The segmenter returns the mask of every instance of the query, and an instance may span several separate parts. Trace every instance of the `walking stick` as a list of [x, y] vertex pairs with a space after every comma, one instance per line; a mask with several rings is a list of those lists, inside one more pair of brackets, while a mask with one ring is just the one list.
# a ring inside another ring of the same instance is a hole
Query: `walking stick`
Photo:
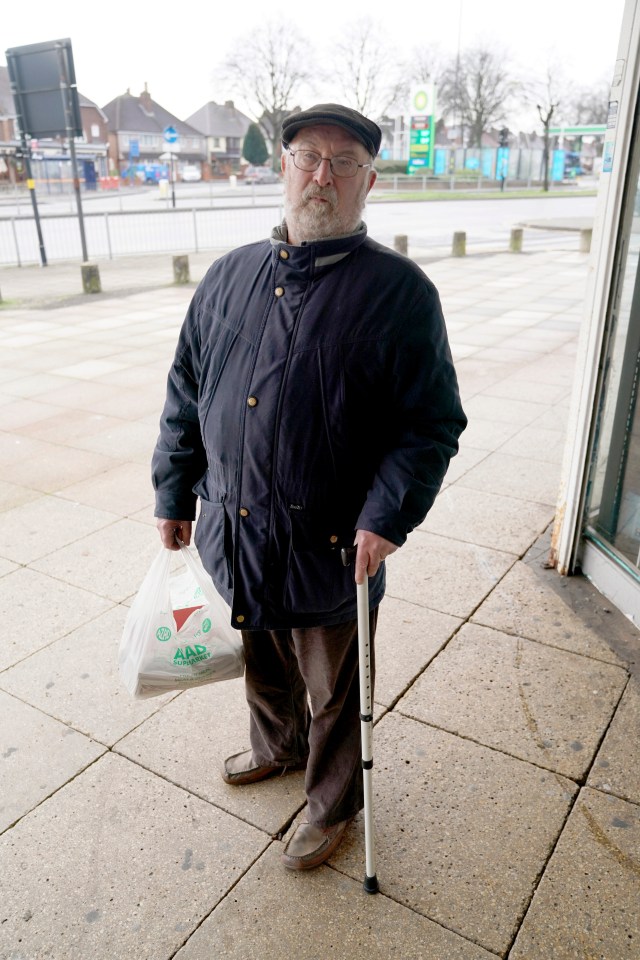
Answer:
[[[360, 715], [364, 800], [365, 844], [365, 877], [363, 885], [365, 892], [372, 894], [377, 893], [379, 889], [376, 873], [376, 865], [374, 827], [372, 807], [373, 794], [372, 789], [373, 704], [370, 647], [370, 629], [368, 587], [368, 577], [365, 571], [364, 582], [356, 585], [357, 595], [360, 701]], [[343, 564], [348, 567], [357, 554], [356, 547], [342, 548], [341, 554]]]

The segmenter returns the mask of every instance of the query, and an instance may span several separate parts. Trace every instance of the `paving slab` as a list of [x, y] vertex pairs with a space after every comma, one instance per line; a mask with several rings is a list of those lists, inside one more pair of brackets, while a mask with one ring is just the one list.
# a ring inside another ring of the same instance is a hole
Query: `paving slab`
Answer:
[[637, 806], [616, 798], [585, 788], [581, 792], [549, 864], [546, 869], [510, 955], [511, 960], [637, 960], [640, 938], [640, 810]]
[[9, 628], [4, 631], [0, 648], [0, 671], [22, 660], [83, 624], [93, 620], [112, 606], [110, 601], [89, 591], [77, 588], [27, 568], [18, 567], [0, 579], [0, 606]]
[[185, 691], [117, 743], [115, 750], [195, 794], [271, 835], [279, 834], [305, 802], [303, 771], [296, 771], [257, 784], [240, 787], [227, 785], [221, 780], [220, 769], [224, 758], [249, 748], [249, 715], [244, 693], [244, 680], [240, 679]]
[[570, 386], [563, 384], [542, 384], [532, 376], [528, 378], [522, 372], [509, 376], [486, 388], [485, 393], [489, 396], [498, 397], [509, 400], [525, 401], [550, 405], [561, 404], [568, 401], [571, 390]]
[[160, 548], [158, 534], [149, 530], [148, 525], [129, 519], [117, 519], [117, 521], [39, 559], [32, 562], [32, 568], [64, 579], [68, 583], [87, 588], [102, 596], [118, 602], [129, 596], [138, 589], [150, 565]]
[[101, 508], [123, 517], [135, 514], [143, 508], [148, 508], [154, 502], [154, 492], [151, 484], [149, 464], [123, 463], [94, 477], [71, 485], [58, 492], [61, 497], [90, 506]]
[[398, 704], [396, 709], [403, 714], [441, 728], [578, 780], [585, 776], [627, 683], [627, 674], [622, 668], [475, 625], [465, 625]]
[[60, 445], [50, 444], [46, 453], [40, 452], [35, 456], [9, 464], [3, 474], [7, 481], [47, 493], [52, 493], [64, 487], [97, 475], [117, 465], [124, 457], [118, 459], [117, 451], [112, 455]]
[[567, 440], [565, 430], [553, 429], [540, 426], [535, 422], [520, 430], [518, 434], [508, 439], [501, 447], [501, 452], [515, 456], [519, 456], [550, 463], [562, 464]]
[[[461, 443], [465, 442], [473, 448], [492, 451], [516, 435], [521, 428], [520, 424], [479, 417], [473, 417], [469, 422], [461, 439]], [[463, 392], [463, 406], [467, 401]]]
[[[506, 404], [503, 399], [484, 394], [480, 394], [469, 400], [464, 406], [465, 412], [471, 421], [477, 418], [515, 424], [520, 429], [525, 425], [537, 420], [548, 408], [543, 402], [535, 402], [514, 400]], [[465, 434], [463, 433], [461, 440], [463, 443]]]
[[47, 716], [38, 710], [5, 693], [0, 690], [0, 833], [10, 826], [104, 753], [105, 748], [67, 726]]
[[387, 595], [462, 618], [467, 618], [494, 587], [516, 559], [515, 555], [485, 548], [477, 545], [437, 536], [419, 530], [413, 532], [401, 549], [387, 560]]
[[561, 469], [559, 464], [533, 460], [528, 458], [509, 455], [499, 451], [488, 455], [480, 464], [471, 467], [460, 480], [460, 486], [466, 487], [487, 493], [500, 494], [512, 498], [549, 505], [555, 508], [559, 494]]
[[[393, 713], [386, 714], [376, 727], [374, 749], [374, 807], [379, 879], [382, 893], [488, 950], [502, 955], [515, 934], [540, 874], [561, 830], [576, 788], [568, 779]], [[331, 860], [336, 869], [362, 881], [364, 857], [363, 827], [360, 816]]]
[[101, 743], [110, 746], [158, 710], [176, 694], [172, 693], [146, 700], [133, 700], [121, 683], [117, 669], [117, 649], [128, 609], [118, 606], [35, 653], [12, 668], [0, 674], [0, 688], [6, 691]]
[[3, 536], [0, 548], [1, 555], [20, 564], [27, 564], [114, 522], [118, 518], [114, 514], [52, 496], [46, 495], [4, 512], [2, 516], [3, 526]]
[[388, 707], [399, 697], [414, 679], [436, 655], [462, 622], [460, 618], [449, 616], [412, 603], [387, 596], [380, 605], [375, 641], [376, 676], [375, 683], [375, 701]]
[[557, 582], [558, 588], [567, 581], [551, 571], [544, 577], [530, 565], [518, 561], [491, 594], [473, 614], [473, 621], [513, 634], [620, 665], [621, 660], [608, 643], [606, 632], [589, 623], [585, 616], [574, 610], [553, 587], [550, 578]]
[[443, 484], [443, 489], [455, 482], [461, 477], [465, 475], [469, 470], [488, 456], [488, 451], [479, 449], [475, 449], [467, 445], [463, 442], [458, 453], [451, 462], [447, 471]]
[[[75, 445], [85, 451], [92, 452], [94, 456], [99, 455], [110, 458], [131, 461], [146, 465], [149, 475], [151, 459], [158, 436], [158, 426], [153, 426], [140, 421], [132, 421], [76, 440]], [[158, 402], [158, 421], [163, 402], [159, 397]]]
[[69, 960], [110, 960], [129, 956], [141, 960], [161, 960], [172, 955], [263, 851], [269, 840], [263, 833], [122, 758], [109, 753], [0, 837], [0, 874], [3, 878], [2, 941], [24, 960], [56, 956]]
[[[282, 844], [274, 843], [212, 913], [176, 955], [176, 960], [210, 960], [213, 956], [231, 960], [253, 960], [257, 957], [309, 960], [354, 960], [365, 957], [369, 960], [491, 960], [493, 955], [382, 894], [372, 897], [363, 891], [362, 884], [325, 866], [306, 874], [297, 874], [282, 867], [278, 859]], [[281, 918], [280, 922], [269, 922], [266, 918]], [[286, 918], [281, 915], [286, 904]]]
[[521, 555], [542, 532], [554, 517], [554, 506], [476, 490], [456, 483], [440, 492], [433, 507], [418, 529], [499, 550]]
[[640, 804], [640, 682], [637, 677], [632, 677], [625, 692], [597, 756], [588, 779], [589, 786], [614, 794], [624, 799]]
[[57, 408], [55, 414], [20, 428], [19, 439], [32, 438], [59, 444], [67, 444], [73, 446], [73, 441], [78, 438], [108, 429], [110, 427], [120, 425], [128, 421], [83, 410], [63, 409]]

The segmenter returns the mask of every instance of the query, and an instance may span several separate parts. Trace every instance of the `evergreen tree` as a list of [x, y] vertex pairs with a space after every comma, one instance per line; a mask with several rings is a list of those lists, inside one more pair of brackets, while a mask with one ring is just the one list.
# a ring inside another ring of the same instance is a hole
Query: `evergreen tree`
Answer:
[[257, 124], [253, 123], [249, 127], [245, 136], [242, 151], [243, 155], [248, 162], [253, 165], [260, 166], [266, 164], [268, 157], [268, 151], [264, 137]]

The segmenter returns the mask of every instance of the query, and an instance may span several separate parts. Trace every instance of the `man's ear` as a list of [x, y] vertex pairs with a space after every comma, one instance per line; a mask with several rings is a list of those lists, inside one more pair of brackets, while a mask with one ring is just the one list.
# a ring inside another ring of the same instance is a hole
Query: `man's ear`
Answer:
[[287, 155], [283, 150], [283, 152], [281, 156], [281, 170], [283, 173], [285, 172]]
[[369, 181], [367, 190], [367, 194], [369, 193], [376, 181], [378, 176], [376, 171], [372, 170], [369, 174]]

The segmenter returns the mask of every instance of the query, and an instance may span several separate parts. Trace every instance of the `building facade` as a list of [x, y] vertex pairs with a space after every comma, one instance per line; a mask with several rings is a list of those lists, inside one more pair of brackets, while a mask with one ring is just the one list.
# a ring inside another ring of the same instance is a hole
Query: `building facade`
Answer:
[[146, 86], [139, 96], [133, 96], [129, 90], [101, 108], [107, 117], [109, 132], [109, 160], [112, 171], [122, 174], [133, 165], [161, 163], [169, 148], [163, 132], [168, 128], [175, 130], [178, 140], [171, 150], [174, 155], [177, 177], [185, 165], [201, 165], [206, 159], [206, 147], [205, 138], [201, 132], [188, 123], [180, 120], [153, 100]]
[[207, 174], [213, 177], [239, 173], [244, 138], [252, 121], [234, 106], [233, 101], [226, 101], [223, 105], [210, 101], [189, 117], [186, 121], [206, 138]]

